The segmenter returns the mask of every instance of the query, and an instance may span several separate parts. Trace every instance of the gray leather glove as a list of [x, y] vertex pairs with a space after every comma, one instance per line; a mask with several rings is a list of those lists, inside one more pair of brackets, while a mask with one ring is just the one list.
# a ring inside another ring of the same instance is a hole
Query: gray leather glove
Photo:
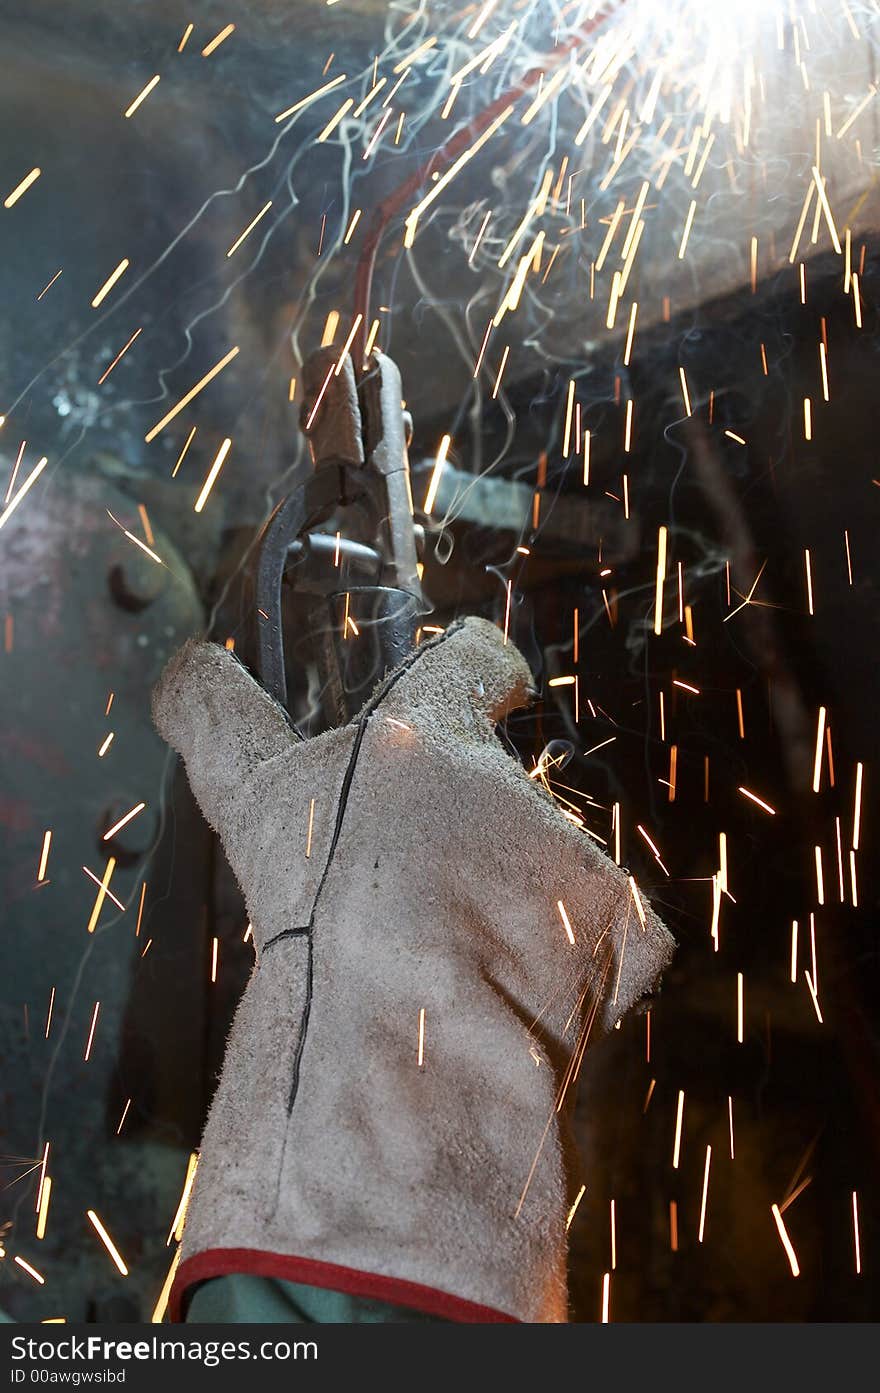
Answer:
[[230, 653], [207, 643], [191, 642], [171, 661], [154, 694], [158, 730], [184, 758], [195, 796], [220, 837], [245, 894], [258, 960], [236, 1014], [221, 1078], [206, 1127], [171, 1306], [196, 1281], [234, 1271], [256, 1273], [373, 1297], [464, 1321], [566, 1321], [566, 1220], [568, 1201], [558, 1120], [588, 1040], [613, 1024], [655, 981], [671, 954], [672, 940], [648, 906], [636, 901], [626, 875], [565, 817], [496, 738], [493, 724], [526, 700], [532, 677], [520, 654], [489, 622], [468, 618], [424, 645], [382, 684], [356, 721], [302, 743], [281, 711]]

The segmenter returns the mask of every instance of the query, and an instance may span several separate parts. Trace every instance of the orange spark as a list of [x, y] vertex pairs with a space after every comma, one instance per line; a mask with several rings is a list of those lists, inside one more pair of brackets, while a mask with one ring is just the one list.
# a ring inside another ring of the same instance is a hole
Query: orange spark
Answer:
[[574, 946], [576, 941], [569, 918], [562, 900], [557, 900], [557, 907], [565, 929], [566, 934], [571, 945]]
[[658, 532], [658, 549], [655, 588], [654, 632], [657, 636], [662, 634], [663, 589], [666, 569], [667, 531], [666, 526], [660, 526]]
[[817, 890], [817, 899], [820, 906], [824, 905], [824, 877], [822, 851], [821, 846], [816, 845], [814, 849]]
[[269, 200], [247, 226], [235, 241], [226, 253], [226, 259], [230, 258], [250, 233], [272, 206], [272, 200]]
[[38, 1207], [36, 1234], [37, 1240], [44, 1240], [45, 1234], [53, 1180], [49, 1175], [45, 1175], [41, 1184]]
[[166, 1240], [166, 1247], [170, 1245], [173, 1238], [181, 1239], [184, 1220], [198, 1164], [199, 1156], [197, 1152], [192, 1152], [188, 1160], [183, 1188], [180, 1200]]
[[147, 884], [145, 879], [142, 884], [138, 911], [135, 932], [135, 937], [139, 937], [143, 913]]
[[634, 301], [631, 308], [630, 317], [623, 359], [624, 366], [630, 366], [631, 353], [638, 309], [638, 302]]
[[805, 971], [805, 977], [817, 1017], [820, 1024], [824, 1024], [824, 1021], [819, 1004], [816, 989], [809, 972]]
[[[335, 375], [339, 376], [343, 368], [345, 361], [350, 349], [363, 317], [359, 312], [355, 317], [351, 328], [342, 349], [335, 368]], [[295, 379], [291, 379], [292, 386], [295, 390]], [[291, 393], [290, 400], [294, 399]]]
[[30, 1275], [39, 1285], [45, 1285], [45, 1278], [29, 1263], [19, 1255], [14, 1256], [14, 1262]]
[[92, 309], [99, 307], [109, 292], [129, 267], [130, 263], [129, 258], [123, 258], [99, 289], [91, 302]]
[[704, 1236], [707, 1205], [707, 1199], [709, 1178], [711, 1157], [711, 1145], [707, 1145], [705, 1163], [698, 1238], [699, 1243], [703, 1242]]
[[492, 393], [492, 400], [496, 399], [499, 391], [502, 377], [509, 353], [509, 345], [504, 348], [498, 371]]
[[691, 229], [696, 208], [696, 201], [692, 199], [687, 215], [678, 253], [678, 259], [683, 260], [687, 244]]
[[4, 201], [4, 207], [8, 209], [14, 206], [14, 205], [32, 185], [41, 174], [41, 168], [35, 167], [11, 191]]
[[156, 562], [161, 565], [165, 564], [155, 551], [154, 551], [127, 529], [123, 525], [107, 508], [107, 514], [129, 540], [152, 559]]
[[55, 274], [38, 295], [36, 298], [39, 302], [46, 293], [60, 276], [63, 268], [58, 270]]
[[109, 857], [92, 911], [87, 928], [87, 933], [93, 933], [97, 924], [103, 902], [108, 892], [109, 885], [116, 863], [115, 857]]
[[35, 1208], [38, 1212], [41, 1206], [43, 1190], [46, 1178], [47, 1165], [50, 1142], [46, 1141], [40, 1169], [40, 1180], [36, 1200]]
[[687, 382], [684, 368], [680, 366], [679, 371], [684, 406], [687, 417], [691, 417], [692, 411]]
[[4, 526], [8, 519], [23, 500], [33, 485], [42, 473], [48, 462], [46, 457], [42, 457], [37, 463], [31, 473], [0, 514], [0, 529]]
[[229, 23], [202, 49], [202, 57], [210, 56], [234, 31], [236, 27], [234, 23]]
[[421, 1069], [424, 1065], [425, 1022], [425, 1007], [419, 1009], [418, 1028], [417, 1067]]
[[435, 503], [442, 473], [446, 462], [452, 438], [449, 434], [443, 434], [437, 453], [436, 458], [423, 508], [423, 512], [427, 515], [431, 514]]
[[46, 877], [46, 870], [52, 836], [51, 830], [47, 830], [44, 835], [39, 865], [38, 869], [37, 882], [40, 883], [44, 881]]
[[147, 805], [142, 801], [135, 806], [107, 831], [103, 836], [102, 840], [106, 842], [112, 839], [112, 837], [142, 811]]
[[150, 1319], [150, 1323], [163, 1323], [178, 1264], [180, 1260], [182, 1249], [178, 1247], [174, 1255], [160, 1293], [157, 1302]]
[[198, 427], [193, 426], [189, 434], [172, 472], [171, 478], [176, 477], [181, 464], [188, 450]]
[[326, 142], [334, 131], [354, 105], [354, 99], [348, 97], [316, 138], [316, 143], [322, 143]]
[[[106, 893], [108, 898], [114, 903], [121, 912], [125, 911], [126, 906], [108, 889]], [[88, 867], [83, 866], [82, 869], [96, 885], [100, 886], [102, 882]]]
[[514, 111], [514, 107], [511, 103], [493, 120], [481, 134], [445, 172], [434, 184], [432, 188], [414, 208], [405, 221], [404, 247], [408, 249], [412, 247], [418, 222], [424, 212], [456, 176], [467, 162], [471, 160], [491, 138]]
[[631, 893], [638, 915], [643, 932], [646, 930], [646, 918], [644, 908], [634, 879], [630, 874], [628, 881]]
[[102, 385], [117, 364], [131, 346], [142, 331], [142, 328], [138, 328], [135, 332], [106, 369], [98, 381], [97, 385]]
[[87, 1062], [90, 1056], [99, 1010], [100, 1002], [96, 1001], [93, 1011], [87, 1043], [84, 1056], [84, 1061]]
[[190, 403], [194, 398], [239, 352], [237, 345], [231, 349], [158, 423], [151, 429], [145, 437], [145, 442], [150, 443], [172, 419]]
[[158, 83], [161, 76], [157, 74], [150, 80], [125, 111], [124, 118], [130, 118]]
[[771, 815], [776, 815], [776, 810], [755, 794], [743, 786], [739, 786], [738, 791], [762, 808], [766, 812]]
[[232, 444], [231, 438], [225, 438], [222, 443], [212, 464], [204, 484], [194, 505], [194, 511], [199, 514], [203, 509]]
[[279, 123], [307, 106], [338, 86], [347, 79], [345, 74], [341, 74], [320, 88], [301, 99], [275, 117], [275, 123]]
[[822, 752], [823, 748], [826, 717], [826, 708], [821, 706], [818, 713], [816, 742], [814, 760], [813, 780], [812, 787], [815, 793], [819, 792], [821, 773]]
[[679, 1090], [678, 1097], [674, 1145], [672, 1165], [674, 1169], [679, 1169], [683, 1117], [685, 1097], [684, 1090]]
[[790, 1264], [792, 1274], [795, 1278], [800, 1275], [800, 1271], [796, 1256], [778, 1206], [773, 1203], [771, 1209], [779, 1235]]
[[105, 1227], [93, 1209], [88, 1209], [87, 1215], [114, 1263], [122, 1276], [128, 1276], [128, 1269]]
[[566, 1223], [566, 1231], [568, 1231], [575, 1216], [577, 1210], [586, 1191], [586, 1185], [582, 1184], [575, 1199], [568, 1212]]

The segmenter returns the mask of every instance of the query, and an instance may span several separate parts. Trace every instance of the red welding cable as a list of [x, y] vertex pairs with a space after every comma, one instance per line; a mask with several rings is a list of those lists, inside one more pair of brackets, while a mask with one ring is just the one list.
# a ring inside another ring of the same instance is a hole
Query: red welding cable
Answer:
[[594, 16], [577, 34], [558, 50], [544, 67], [530, 69], [518, 83], [503, 94], [445, 142], [428, 160], [377, 206], [371, 219], [356, 270], [354, 304], [354, 316], [360, 313], [361, 319], [355, 339], [354, 357], [356, 362], [362, 361], [363, 349], [370, 322], [369, 315], [373, 273], [379, 246], [387, 225], [412, 195], [425, 184], [432, 173], [441, 171], [453, 162], [511, 102], [518, 100], [560, 63], [590, 34], [620, 8], [619, 3], [607, 7]]

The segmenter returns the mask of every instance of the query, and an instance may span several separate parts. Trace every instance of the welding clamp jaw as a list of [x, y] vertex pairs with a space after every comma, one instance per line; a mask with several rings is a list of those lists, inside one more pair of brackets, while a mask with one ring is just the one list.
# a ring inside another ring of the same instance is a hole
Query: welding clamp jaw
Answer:
[[282, 706], [288, 707], [282, 604], [282, 585], [306, 599], [306, 637], [317, 674], [323, 723], [327, 728], [346, 723], [366, 701], [378, 681], [413, 649], [420, 616], [428, 612], [418, 573], [418, 548], [424, 537], [414, 522], [407, 453], [413, 425], [402, 404], [400, 374], [390, 358], [375, 351], [358, 374], [350, 357], [322, 347], [303, 366], [304, 399], [299, 421], [308, 441], [313, 467], [312, 475], [278, 504], [257, 540], [248, 607], [254, 627], [252, 650], [256, 674], [264, 687]]

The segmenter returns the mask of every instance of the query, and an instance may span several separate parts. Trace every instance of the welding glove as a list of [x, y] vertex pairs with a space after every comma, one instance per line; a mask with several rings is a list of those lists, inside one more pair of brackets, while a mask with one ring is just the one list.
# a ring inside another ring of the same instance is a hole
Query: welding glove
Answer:
[[383, 682], [355, 721], [302, 742], [282, 712], [229, 651], [192, 641], [170, 662], [154, 694], [154, 717], [161, 734], [184, 758], [193, 792], [223, 844], [245, 896], [258, 958], [230, 1033], [221, 1079], [207, 1121], [172, 1300], [173, 1315], [194, 1283], [230, 1272], [252, 1273], [383, 1300], [460, 1321], [566, 1321], [566, 1218], [569, 1201], [559, 1122], [588, 1041], [615, 1023], [654, 983], [671, 954], [672, 939], [625, 875], [558, 807], [499, 742], [493, 725], [528, 699], [532, 679], [524, 659], [493, 624], [468, 618], [421, 646]]

